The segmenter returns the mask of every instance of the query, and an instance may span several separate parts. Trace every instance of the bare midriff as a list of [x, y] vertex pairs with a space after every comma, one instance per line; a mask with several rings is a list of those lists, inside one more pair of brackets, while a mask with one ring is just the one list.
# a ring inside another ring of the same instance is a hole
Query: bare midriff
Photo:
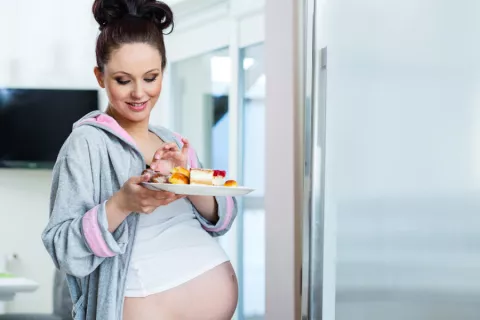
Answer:
[[225, 262], [187, 282], [171, 289], [142, 298], [125, 297], [123, 320], [231, 320], [236, 309], [238, 298], [238, 285], [236, 275], [230, 262]]

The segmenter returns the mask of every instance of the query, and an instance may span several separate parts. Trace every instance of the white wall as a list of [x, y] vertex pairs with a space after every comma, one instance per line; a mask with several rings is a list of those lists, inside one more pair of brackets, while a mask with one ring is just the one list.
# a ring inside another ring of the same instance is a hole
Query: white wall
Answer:
[[[230, 8], [232, 15], [242, 17], [247, 17], [252, 15], [252, 13], [257, 12], [263, 12], [264, 10], [265, 4], [265, 0], [231, 0], [230, 4]], [[257, 30], [260, 31], [264, 31], [262, 30]]]
[[42, 170], [33, 171], [25, 170], [0, 170], [0, 202], [2, 208], [0, 212], [0, 259], [4, 259], [4, 255], [18, 253], [18, 260], [10, 262], [7, 266], [10, 272], [33, 280], [39, 283], [40, 287], [36, 292], [19, 294], [14, 301], [7, 304], [7, 311], [16, 312], [52, 312], [52, 301], [53, 265], [44, 247], [40, 237], [48, 218], [48, 212], [50, 181], [50, 171]]

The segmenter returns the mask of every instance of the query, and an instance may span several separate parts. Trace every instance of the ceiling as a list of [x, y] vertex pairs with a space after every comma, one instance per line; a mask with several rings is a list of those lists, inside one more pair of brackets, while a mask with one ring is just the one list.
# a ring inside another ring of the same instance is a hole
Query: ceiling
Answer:
[[171, 6], [174, 6], [179, 3], [184, 2], [195, 1], [193, 0], [164, 0], [164, 2]]
[[171, 6], [177, 16], [192, 14], [207, 8], [223, 3], [228, 3], [230, 0], [162, 0], [166, 3]]

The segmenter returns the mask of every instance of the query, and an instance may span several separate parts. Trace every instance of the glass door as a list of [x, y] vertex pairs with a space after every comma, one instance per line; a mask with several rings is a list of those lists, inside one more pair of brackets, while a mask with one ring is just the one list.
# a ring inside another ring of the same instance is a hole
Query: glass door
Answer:
[[228, 170], [228, 154], [229, 130], [228, 99], [231, 82], [230, 61], [228, 49], [221, 49], [195, 57], [173, 63], [171, 67], [174, 112], [175, 116], [175, 129], [190, 140], [204, 166], [221, 170]]

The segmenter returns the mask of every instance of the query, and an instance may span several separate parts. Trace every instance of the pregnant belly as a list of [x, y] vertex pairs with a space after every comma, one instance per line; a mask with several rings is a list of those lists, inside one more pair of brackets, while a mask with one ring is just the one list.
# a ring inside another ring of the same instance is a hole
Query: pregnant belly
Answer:
[[133, 298], [129, 297], [125, 298], [124, 309], [124, 320], [231, 320], [236, 308], [238, 297], [238, 285], [235, 273], [230, 262], [225, 262], [187, 282], [171, 289], [142, 298]]

